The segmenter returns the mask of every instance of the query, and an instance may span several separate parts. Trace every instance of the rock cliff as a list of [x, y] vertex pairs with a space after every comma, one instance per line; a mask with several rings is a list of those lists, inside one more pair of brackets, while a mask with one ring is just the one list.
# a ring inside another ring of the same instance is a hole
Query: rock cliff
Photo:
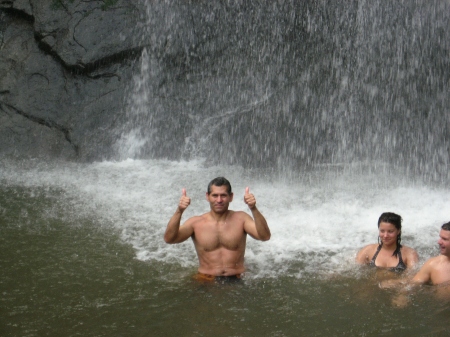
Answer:
[[108, 157], [113, 136], [110, 132], [120, 115], [124, 106], [124, 94], [132, 76], [134, 61], [140, 55], [142, 48], [134, 37], [137, 24], [144, 10], [131, 1], [79, 1], [57, 0], [32, 0], [6, 1], [2, 0], [0, 6], [0, 152], [3, 156], [19, 154], [34, 157], [43, 157], [47, 156], [71, 159], [90, 159]]

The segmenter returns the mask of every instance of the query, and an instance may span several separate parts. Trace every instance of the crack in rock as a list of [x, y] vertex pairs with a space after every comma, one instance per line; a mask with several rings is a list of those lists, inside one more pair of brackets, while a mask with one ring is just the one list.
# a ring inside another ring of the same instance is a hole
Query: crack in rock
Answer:
[[0, 100], [1, 109], [7, 113], [7, 110], [15, 112], [17, 114], [22, 116], [31, 121], [40, 125], [45, 126], [51, 129], [55, 129], [63, 134], [67, 142], [71, 145], [74, 150], [77, 157], [79, 153], [79, 149], [78, 145], [74, 144], [71, 138], [70, 132], [72, 131], [68, 128], [54, 121], [34, 116], [30, 114], [20, 110], [13, 106]]

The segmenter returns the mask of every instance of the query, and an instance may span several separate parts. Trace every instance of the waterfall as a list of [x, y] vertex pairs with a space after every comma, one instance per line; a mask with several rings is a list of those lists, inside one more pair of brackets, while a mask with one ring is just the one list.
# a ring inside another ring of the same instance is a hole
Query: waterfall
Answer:
[[410, 176], [419, 175], [428, 180], [441, 182], [448, 179], [449, 149], [449, 31], [449, 1], [406, 2], [356, 1], [343, 3], [308, 1], [217, 2], [147, 1], [147, 21], [142, 25], [140, 38], [148, 46], [142, 54], [141, 69], [129, 91], [128, 120], [118, 144], [119, 157], [185, 159], [205, 158], [215, 164], [236, 164], [249, 168], [266, 168], [274, 171], [303, 169], [310, 167], [364, 163], [372, 168], [387, 165], [398, 168]]
[[[385, 211], [402, 215], [402, 245], [417, 250], [420, 268], [429, 257], [439, 254], [436, 244], [441, 224], [448, 222], [449, 178], [449, 1], [414, 1], [232, 0], [228, 1], [140, 0], [146, 4], [145, 20], [138, 26], [136, 38], [143, 50], [127, 92], [123, 116], [113, 117], [115, 130], [92, 128], [116, 139], [110, 160], [88, 162], [55, 160], [0, 158], [0, 239], [2, 275], [1, 288], [6, 333], [17, 335], [180, 336], [310, 336], [339, 335], [362, 336], [449, 335], [448, 287], [407, 287], [398, 292], [378, 288], [380, 279], [410, 276], [357, 265], [354, 258], [361, 247], [378, 242], [377, 218]], [[229, 209], [251, 213], [243, 199], [245, 188], [249, 187], [270, 227], [272, 237], [267, 243], [247, 238], [245, 254], [245, 274], [241, 283], [204, 285], [191, 280], [198, 267], [198, 258], [191, 240], [171, 246], [162, 240], [167, 224], [177, 207], [183, 188], [192, 200], [181, 221], [210, 211], [204, 195], [209, 181], [218, 175], [229, 178], [235, 195]], [[400, 295], [408, 296], [409, 306], [399, 308], [392, 303]], [[105, 1], [103, 5], [121, 7], [126, 1]], [[95, 147], [95, 138], [86, 137], [86, 143]], [[80, 2], [58, 1], [60, 6]], [[79, 120], [88, 114], [82, 110]]]

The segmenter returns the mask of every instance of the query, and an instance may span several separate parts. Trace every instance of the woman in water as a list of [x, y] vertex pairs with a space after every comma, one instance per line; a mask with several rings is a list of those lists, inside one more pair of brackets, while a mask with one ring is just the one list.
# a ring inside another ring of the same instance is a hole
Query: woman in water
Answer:
[[401, 245], [401, 224], [402, 220], [401, 216], [394, 213], [387, 212], [380, 215], [378, 222], [378, 227], [379, 231], [378, 244], [370, 244], [361, 249], [357, 254], [356, 261], [361, 264], [364, 264], [386, 270], [401, 272], [414, 266], [418, 261], [418, 255], [416, 251], [409, 247]]

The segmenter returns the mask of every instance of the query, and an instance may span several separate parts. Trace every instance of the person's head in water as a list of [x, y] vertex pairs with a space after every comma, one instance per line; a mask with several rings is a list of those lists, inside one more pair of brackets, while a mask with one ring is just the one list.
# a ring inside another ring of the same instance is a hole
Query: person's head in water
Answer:
[[438, 243], [440, 250], [440, 254], [450, 257], [450, 222], [446, 223], [444, 223], [441, 227]]
[[212, 186], [226, 186], [227, 188], [227, 192], [230, 196], [232, 193], [232, 188], [230, 183], [226, 178], [222, 177], [218, 177], [214, 179], [208, 184], [207, 190], [207, 194], [210, 194], [212, 189]]
[[443, 224], [441, 227], [442, 230], [450, 231], [450, 222]]
[[[380, 230], [380, 224], [383, 223], [387, 223], [392, 225], [396, 228], [398, 232], [396, 242], [396, 248], [393, 254], [396, 257], [401, 247], [401, 239], [402, 219], [400, 215], [390, 212], [384, 212], [386, 213], [382, 213], [378, 220], [378, 227]], [[381, 242], [380, 241], [380, 236], [379, 234], [378, 240], [381, 245], [383, 243]]]

